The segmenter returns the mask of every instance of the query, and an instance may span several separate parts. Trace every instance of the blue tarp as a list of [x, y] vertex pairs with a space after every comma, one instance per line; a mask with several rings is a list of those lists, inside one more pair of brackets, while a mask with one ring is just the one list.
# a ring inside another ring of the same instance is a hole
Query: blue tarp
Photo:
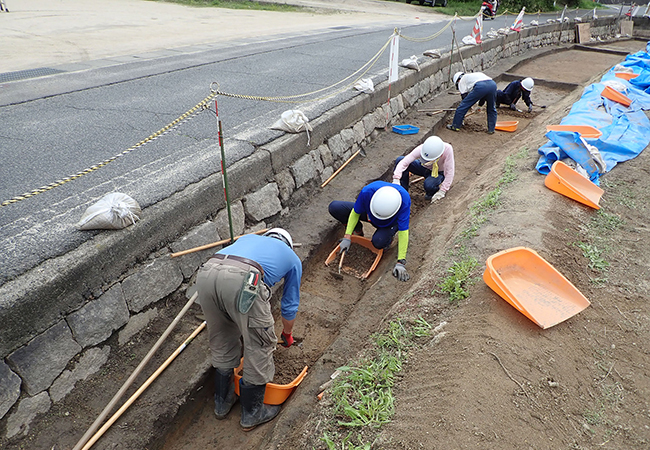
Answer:
[[[589, 125], [599, 129], [603, 133], [599, 139], [584, 139], [589, 144], [597, 147], [606, 164], [606, 171], [611, 170], [617, 163], [631, 159], [639, 155], [650, 143], [650, 121], [642, 110], [650, 110], [650, 41], [646, 46], [646, 50], [628, 56], [620, 65], [631, 68], [638, 76], [629, 81], [616, 77], [613, 67], [601, 78], [601, 82], [592, 84], [586, 87], [579, 101], [575, 103], [567, 116], [561, 121], [561, 125]], [[549, 174], [552, 165], [556, 160], [568, 157], [574, 160], [586, 170], [592, 182], [599, 184], [599, 172], [590, 154], [577, 133], [550, 131], [545, 134], [550, 140], [537, 151], [541, 155], [536, 167], [541, 174]], [[629, 108], [600, 96], [606, 86], [603, 82], [618, 82], [626, 87], [625, 95], [633, 101]]]

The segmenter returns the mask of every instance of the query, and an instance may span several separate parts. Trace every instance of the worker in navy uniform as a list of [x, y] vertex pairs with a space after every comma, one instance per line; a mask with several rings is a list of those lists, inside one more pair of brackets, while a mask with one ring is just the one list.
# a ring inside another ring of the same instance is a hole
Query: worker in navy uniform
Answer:
[[461, 95], [462, 100], [456, 110], [452, 123], [447, 125], [448, 130], [459, 131], [463, 124], [464, 117], [472, 106], [478, 102], [480, 107], [486, 103], [487, 125], [487, 131], [489, 135], [494, 133], [497, 120], [496, 99], [497, 86], [493, 79], [481, 72], [468, 73], [460, 72], [456, 72], [452, 79], [454, 84]]
[[267, 405], [263, 403], [267, 383], [272, 381], [275, 373], [273, 353], [278, 345], [270, 303], [270, 287], [284, 279], [283, 293], [280, 303], [283, 328], [280, 344], [287, 348], [293, 344], [292, 331], [299, 304], [302, 269], [301, 261], [294, 251], [292, 238], [285, 229], [273, 228], [261, 236], [253, 234], [242, 236], [232, 244], [220, 250], [203, 265], [197, 275], [198, 300], [206, 318], [212, 364], [215, 368], [215, 413], [218, 419], [224, 419], [238, 398], [234, 392], [233, 369], [238, 367], [243, 353], [243, 375], [239, 386], [241, 409], [241, 426], [247, 431], [273, 419], [280, 411], [280, 405]]
[[522, 80], [517, 80], [510, 82], [504, 90], [497, 90], [496, 102], [498, 107], [502, 104], [509, 106], [511, 110], [517, 111], [518, 109], [516, 105], [519, 99], [523, 98], [524, 103], [528, 106], [528, 113], [532, 112], [533, 103], [530, 96], [534, 86], [534, 82], [533, 79], [528, 77]]
[[333, 217], [346, 226], [345, 234], [339, 245], [339, 254], [346, 251], [351, 247], [351, 234], [364, 235], [361, 221], [370, 222], [376, 229], [371, 241], [375, 248], [382, 249], [389, 247], [396, 233], [398, 234], [398, 259], [392, 273], [399, 281], [407, 281], [410, 277], [405, 267], [409, 236], [409, 225], [411, 200], [409, 194], [402, 186], [381, 181], [375, 181], [365, 186], [359, 194], [355, 202], [343, 201], [332, 201], [329, 206], [329, 212]]

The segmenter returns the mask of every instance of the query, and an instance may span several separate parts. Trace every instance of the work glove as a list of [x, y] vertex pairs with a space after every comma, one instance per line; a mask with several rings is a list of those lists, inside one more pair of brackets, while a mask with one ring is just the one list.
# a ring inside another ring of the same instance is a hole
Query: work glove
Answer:
[[511, 104], [510, 107], [511, 110], [516, 111], [517, 111], [517, 108], [515, 104]]
[[399, 185], [401, 184], [400, 179], [393, 179], [392, 183], [395, 184]]
[[398, 260], [398, 261], [395, 266], [392, 273], [399, 281], [407, 281], [411, 278], [410, 277], [405, 267], [405, 260]]
[[287, 348], [291, 346], [294, 342], [294, 340], [291, 333], [287, 334], [283, 331], [281, 334], [281, 340], [282, 340], [281, 344], [282, 346]]
[[338, 254], [348, 251], [351, 245], [351, 239], [347, 238], [342, 238], [339, 245], [339, 250]]
[[434, 203], [439, 200], [445, 197], [445, 191], [441, 190], [440, 190], [437, 192], [432, 196], [431, 203]]
[[531, 103], [528, 107], [528, 112], [531, 113], [532, 113], [533, 107], [533, 106]]

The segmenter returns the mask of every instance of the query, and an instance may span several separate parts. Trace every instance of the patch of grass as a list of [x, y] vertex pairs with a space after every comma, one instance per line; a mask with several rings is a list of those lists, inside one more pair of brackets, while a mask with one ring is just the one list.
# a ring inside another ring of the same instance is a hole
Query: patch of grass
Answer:
[[468, 288], [472, 283], [472, 274], [478, 264], [477, 259], [467, 256], [465, 258], [454, 263], [448, 270], [449, 274], [439, 285], [441, 291], [448, 294], [451, 304], [467, 298], [470, 294]]
[[419, 316], [414, 325], [413, 330], [413, 335], [416, 337], [426, 337], [430, 336], [432, 327], [422, 316]]
[[583, 242], [578, 242], [576, 245], [582, 250], [583, 256], [589, 260], [589, 266], [592, 270], [603, 271], [609, 267], [609, 263], [603, 258], [603, 254], [606, 252], [606, 248], [599, 248], [594, 244]]
[[212, 7], [230, 9], [263, 10], [262, 11], [296, 12], [304, 11], [304, 8], [303, 8], [281, 3], [272, 3], [243, 0], [148, 0], [151, 1], [174, 3], [196, 7]]
[[359, 437], [356, 437], [360, 445], [358, 446], [348, 441], [352, 438], [352, 433], [350, 433], [341, 441], [339, 445], [325, 433], [321, 439], [327, 446], [328, 450], [371, 450], [371, 444], [363, 443]]
[[613, 231], [622, 226], [625, 222], [622, 218], [617, 215], [604, 212], [602, 209], [597, 211], [596, 215], [593, 220], [593, 227], [598, 229], [596, 231], [603, 235], [604, 230], [609, 231]]

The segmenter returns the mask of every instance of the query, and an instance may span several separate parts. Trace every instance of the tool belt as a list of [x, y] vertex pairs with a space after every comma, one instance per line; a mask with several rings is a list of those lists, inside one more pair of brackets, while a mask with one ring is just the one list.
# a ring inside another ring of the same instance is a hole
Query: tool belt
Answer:
[[256, 262], [247, 258], [234, 255], [223, 254], [215, 253], [210, 259], [215, 258], [213, 259], [223, 260], [225, 261], [229, 259], [237, 261], [251, 266], [258, 270], [263, 278], [264, 276], [264, 272], [261, 266]]

